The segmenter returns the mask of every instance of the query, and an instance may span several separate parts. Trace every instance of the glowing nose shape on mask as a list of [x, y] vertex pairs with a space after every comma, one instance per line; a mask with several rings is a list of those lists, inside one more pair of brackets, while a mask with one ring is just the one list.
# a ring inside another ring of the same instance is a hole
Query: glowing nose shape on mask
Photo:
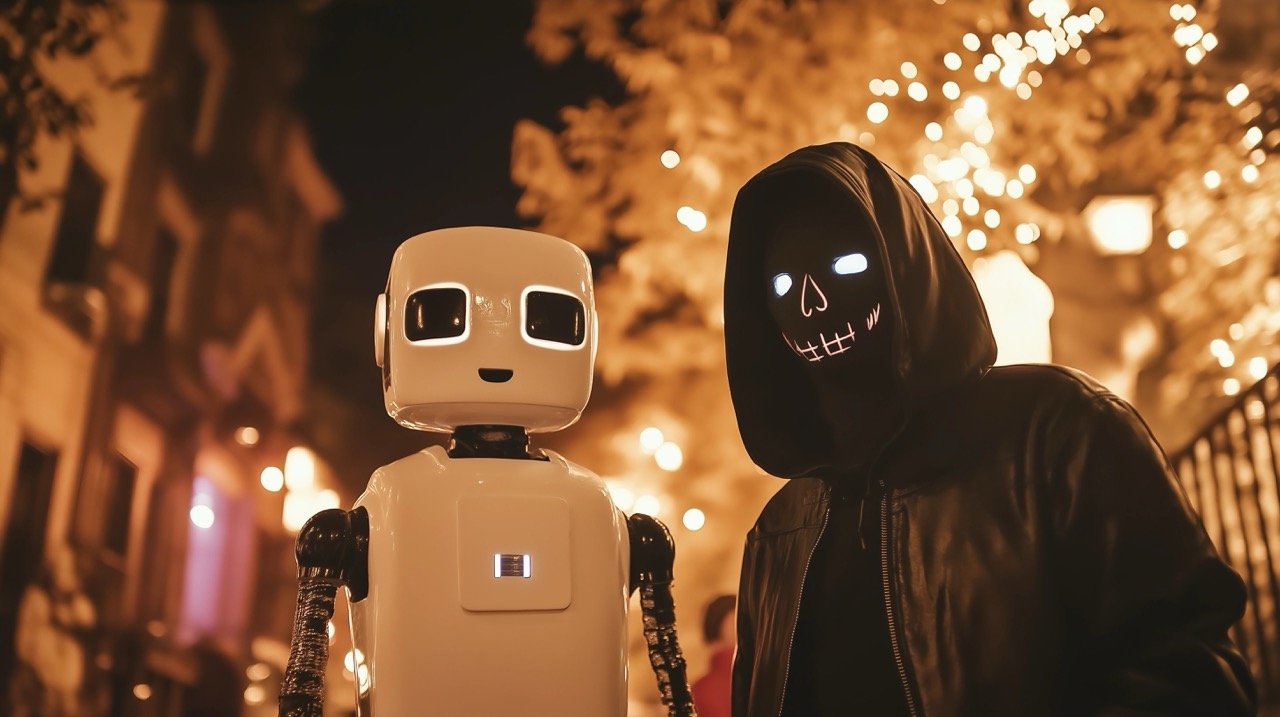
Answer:
[[792, 211], [779, 217], [766, 236], [764, 264], [768, 307], [790, 350], [812, 365], [835, 359], [873, 360], [869, 356], [883, 354], [879, 334], [884, 305], [885, 285], [870, 229], [847, 209], [830, 201], [791, 207]]

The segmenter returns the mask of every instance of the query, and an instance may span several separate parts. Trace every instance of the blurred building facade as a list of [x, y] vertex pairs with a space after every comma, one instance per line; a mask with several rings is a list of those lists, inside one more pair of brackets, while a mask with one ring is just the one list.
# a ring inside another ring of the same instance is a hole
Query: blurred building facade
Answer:
[[[283, 473], [259, 481], [264, 467], [283, 467], [306, 386], [309, 309], [319, 228], [341, 210], [340, 198], [313, 158], [306, 129], [290, 105], [290, 89], [301, 69], [304, 20], [291, 7], [255, 8], [197, 4], [127, 3], [117, 27], [85, 60], [51, 62], [47, 80], [89, 100], [94, 122], [71, 138], [41, 138], [37, 165], [20, 177], [24, 192], [49, 197], [33, 209], [14, 199], [0, 214], [0, 678], [8, 713], [129, 715], [229, 714], [272, 698], [267, 685], [286, 660], [293, 599], [292, 534], [282, 522]], [[109, 89], [102, 76], [141, 73], [141, 92]], [[313, 470], [295, 487], [315, 493]]]

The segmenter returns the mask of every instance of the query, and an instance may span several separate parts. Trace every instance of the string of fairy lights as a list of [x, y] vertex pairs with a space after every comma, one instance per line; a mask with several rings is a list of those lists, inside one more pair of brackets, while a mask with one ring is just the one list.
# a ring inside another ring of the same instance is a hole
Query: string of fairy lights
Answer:
[[[1069, 0], [1028, 0], [1026, 8], [1039, 25], [1022, 32], [995, 33], [984, 39], [972, 31], [964, 35], [957, 50], [944, 53], [941, 66], [947, 72], [934, 87], [915, 62], [902, 61], [895, 76], [871, 78], [867, 86], [873, 98], [864, 111], [872, 129], [859, 132], [853, 122], [843, 123], [836, 133], [843, 139], [874, 145], [874, 127], [891, 121], [895, 103], [923, 103], [936, 94], [951, 103], [947, 113], [923, 126], [919, 167], [908, 179], [923, 198], [940, 213], [940, 222], [947, 235], [974, 253], [986, 252], [992, 234], [1005, 230], [1018, 245], [1029, 246], [1041, 238], [1042, 228], [1034, 221], [1008, 223], [1000, 207], [1031, 192], [1040, 175], [1031, 163], [1005, 167], [987, 150], [996, 140], [998, 128], [989, 115], [987, 92], [1008, 91], [1021, 101], [1029, 101], [1046, 80], [1041, 70], [1056, 62], [1073, 60], [1085, 66], [1093, 60], [1085, 40], [1102, 26], [1107, 15], [1099, 6], [1073, 13]], [[1265, 329], [1280, 331], [1280, 277], [1268, 282], [1263, 302], [1274, 309], [1230, 323], [1225, 337], [1212, 340], [1209, 350], [1222, 369], [1240, 371], [1254, 380], [1264, 379], [1270, 366], [1267, 357], [1258, 354], [1239, 362], [1234, 345]], [[1224, 92], [1225, 101], [1239, 112], [1247, 126], [1238, 142], [1245, 160], [1238, 173], [1242, 182], [1255, 183], [1267, 158], [1263, 139], [1280, 145], [1280, 129], [1267, 136], [1260, 125], [1248, 123], [1260, 113], [1245, 104], [1251, 88], [1240, 82]], [[1197, 65], [1220, 45], [1219, 38], [1199, 21], [1196, 7], [1186, 2], [1169, 5], [1173, 39], [1190, 65]], [[652, 426], [641, 433], [640, 448], [666, 470], [677, 470], [680, 460], [664, 462], [662, 432]], [[615, 499], [627, 507], [657, 513], [659, 499], [616, 486]], [[676, 221], [695, 234], [708, 228], [708, 215], [691, 205], [679, 206]], [[1173, 250], [1183, 249], [1193, 239], [1185, 228], [1171, 227], [1165, 240]], [[1212, 167], [1202, 174], [1206, 190], [1218, 190], [1228, 178]], [[660, 164], [674, 171], [683, 160], [674, 148], [661, 152]], [[1221, 392], [1232, 397], [1241, 391], [1241, 375], [1224, 377]], [[686, 526], [696, 531], [706, 519], [700, 510], [686, 511]], [[964, 90], [969, 74], [978, 84], [975, 89]]]

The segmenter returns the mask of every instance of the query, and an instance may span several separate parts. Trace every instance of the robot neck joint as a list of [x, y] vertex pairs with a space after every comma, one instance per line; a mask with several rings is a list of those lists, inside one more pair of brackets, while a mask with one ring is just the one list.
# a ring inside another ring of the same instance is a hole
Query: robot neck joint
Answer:
[[546, 460], [545, 456], [539, 451], [531, 449], [528, 435], [525, 429], [519, 426], [482, 424], [459, 426], [452, 433], [447, 451], [450, 458], [494, 458]]

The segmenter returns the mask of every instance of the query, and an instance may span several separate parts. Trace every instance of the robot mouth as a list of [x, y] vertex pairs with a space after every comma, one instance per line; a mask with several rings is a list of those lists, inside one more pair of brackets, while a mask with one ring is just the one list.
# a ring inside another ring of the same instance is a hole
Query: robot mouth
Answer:
[[514, 373], [511, 369], [479, 368], [478, 371], [480, 378], [487, 382], [498, 383], [502, 383], [511, 379]]
[[[818, 362], [828, 357], [836, 356], [852, 349], [855, 344], [855, 330], [851, 322], [847, 322], [843, 333], [838, 329], [834, 330], [830, 338], [824, 333], [819, 333], [816, 342], [812, 339], [808, 339], [803, 343], [783, 334], [785, 340], [796, 354], [810, 362]], [[878, 324], [881, 312], [879, 303], [866, 315], [864, 322], [868, 332]]]

